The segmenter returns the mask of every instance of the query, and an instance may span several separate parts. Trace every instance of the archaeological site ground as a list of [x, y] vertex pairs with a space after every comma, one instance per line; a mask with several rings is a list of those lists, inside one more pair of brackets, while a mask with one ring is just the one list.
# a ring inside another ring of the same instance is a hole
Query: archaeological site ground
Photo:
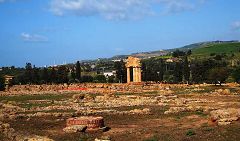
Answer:
[[[164, 84], [148, 84], [144, 83], [132, 84], [108, 84], [86, 83], [84, 84], [62, 85], [17, 85], [12, 87], [7, 91], [0, 93], [1, 108], [0, 109], [0, 140], [6, 141], [15, 140], [19, 140], [70, 141], [110, 141], [201, 141], [236, 141], [240, 139], [240, 124], [239, 120], [240, 116], [240, 88], [238, 84], [233, 83], [220, 86], [205, 84], [198, 85]], [[83, 121], [87, 125], [74, 125], [78, 123], [68, 120], [77, 118], [82, 117]]]

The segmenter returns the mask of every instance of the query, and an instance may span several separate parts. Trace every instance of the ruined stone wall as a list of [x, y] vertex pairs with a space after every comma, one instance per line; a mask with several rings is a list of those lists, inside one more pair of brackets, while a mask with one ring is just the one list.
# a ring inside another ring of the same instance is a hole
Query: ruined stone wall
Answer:
[[175, 88], [190, 87], [199, 87], [202, 85], [196, 85], [188, 86], [184, 84], [181, 85], [177, 84], [145, 84], [147, 83], [131, 84], [111, 83], [81, 83], [77, 84], [69, 84], [71, 85], [65, 84], [61, 84], [55, 85], [57, 84], [49, 85], [45, 85], [47, 84], [41, 85], [15, 85], [9, 88], [9, 90], [4, 92], [0, 92], [0, 95], [8, 95], [29, 94], [40, 94], [51, 93], [51, 94], [64, 92], [68, 92], [75, 91], [79, 92], [100, 93], [113, 93], [117, 92], [140, 93], [149, 91], [162, 90], [167, 90]]

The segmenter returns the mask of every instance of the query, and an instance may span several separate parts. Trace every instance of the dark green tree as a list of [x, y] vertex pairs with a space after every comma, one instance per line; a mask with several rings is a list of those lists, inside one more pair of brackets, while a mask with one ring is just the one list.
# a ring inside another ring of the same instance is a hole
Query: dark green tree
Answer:
[[0, 91], [3, 91], [5, 88], [5, 80], [3, 76], [1, 74], [0, 77]]
[[71, 79], [75, 80], [76, 79], [76, 75], [72, 70], [71, 75]]
[[188, 50], [186, 54], [188, 56], [190, 56], [192, 54], [192, 50]]
[[57, 83], [68, 83], [68, 71], [66, 67], [67, 66], [59, 66], [57, 70]]
[[51, 83], [57, 83], [57, 73], [54, 67], [53, 66], [50, 72], [50, 76], [49, 79]]
[[107, 81], [106, 82], [106, 77], [103, 75], [96, 75], [94, 78], [94, 82], [99, 83], [106, 83]]
[[82, 75], [82, 79], [81, 77], [82, 82], [93, 82], [93, 77], [92, 76], [84, 75], [83, 77]]
[[161, 81], [159, 82], [163, 81], [163, 77], [165, 70], [164, 71], [165, 65], [163, 59], [159, 59], [155, 61], [158, 61], [156, 62], [156, 66], [157, 78], [158, 78], [157, 81]]
[[183, 68], [183, 76], [184, 80], [188, 82], [190, 77], [190, 70], [188, 58], [187, 56], [184, 57]]
[[192, 81], [196, 83], [202, 83], [208, 81], [209, 71], [210, 70], [213, 68], [218, 67], [224, 67], [227, 65], [223, 62], [219, 62], [215, 60], [211, 59], [206, 59], [208, 60], [204, 60], [198, 61], [200, 60], [195, 60], [191, 61], [191, 67]]
[[116, 77], [119, 82], [126, 83], [127, 81], [127, 71], [125, 65], [125, 64], [122, 59], [121, 61], [117, 62], [114, 63], [114, 68], [116, 71]]
[[218, 61], [222, 60], [223, 56], [218, 54], [219, 55], [217, 55], [213, 58], [216, 60], [220, 60]]
[[79, 61], [77, 61], [76, 66], [76, 78], [80, 83], [81, 79], [81, 66]]
[[142, 79], [143, 81], [147, 81], [146, 76], [147, 78], [147, 73], [146, 72], [147, 68], [146, 63], [147, 62], [143, 61], [140, 63], [142, 64], [141, 68], [142, 72]]
[[41, 78], [42, 83], [49, 83], [50, 79], [49, 77], [50, 77], [49, 73], [47, 68], [43, 68], [40, 78]]
[[37, 69], [34, 65], [33, 69], [32, 80], [33, 78], [32, 83], [37, 84], [41, 83], [40, 82], [40, 72], [38, 67]]
[[115, 76], [111, 75], [113, 76], [109, 76], [107, 79], [107, 82], [110, 83], [114, 83], [115, 81]]
[[181, 51], [177, 49], [178, 50], [175, 50], [172, 54], [173, 57], [177, 57], [184, 56], [187, 54], [183, 51]]
[[33, 69], [31, 63], [26, 63], [24, 77], [26, 83], [32, 83], [33, 81]]
[[181, 62], [176, 62], [175, 64], [174, 71], [174, 75], [173, 73], [174, 78], [174, 82], [177, 83], [182, 82], [183, 73], [182, 72], [182, 66]]
[[217, 67], [212, 69], [209, 71], [208, 79], [210, 82], [216, 84], [214, 85], [219, 84], [221, 85], [227, 78], [228, 78], [229, 74], [227, 69], [222, 67], [221, 68]]
[[154, 58], [149, 58], [151, 59], [142, 60], [142, 75], [143, 81], [153, 81], [157, 82], [159, 81], [163, 81], [163, 76], [165, 71], [164, 67], [165, 69], [165, 64], [163, 60], [164, 59]]
[[233, 71], [232, 75], [235, 81], [235, 82], [240, 83], [240, 67], [238, 67]]

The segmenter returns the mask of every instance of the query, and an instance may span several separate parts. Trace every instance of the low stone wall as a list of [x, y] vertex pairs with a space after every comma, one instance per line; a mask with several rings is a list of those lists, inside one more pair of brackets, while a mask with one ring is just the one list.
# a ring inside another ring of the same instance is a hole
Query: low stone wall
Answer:
[[76, 84], [69, 84], [71, 85], [65, 84], [59, 84], [45, 85], [47, 84], [39, 85], [15, 85], [9, 88], [9, 90], [4, 92], [0, 92], [0, 96], [3, 95], [8, 95], [29, 94], [40, 94], [49, 93], [53, 94], [55, 93], [73, 91], [82, 92], [101, 93], [125, 92], [138, 93], [149, 91], [166, 90], [167, 90], [175, 88], [180, 88], [184, 87], [188, 88], [192, 87], [197, 88], [203, 85], [196, 85], [176, 84], [158, 84], [140, 83], [134, 84], [109, 83], [80, 83]]

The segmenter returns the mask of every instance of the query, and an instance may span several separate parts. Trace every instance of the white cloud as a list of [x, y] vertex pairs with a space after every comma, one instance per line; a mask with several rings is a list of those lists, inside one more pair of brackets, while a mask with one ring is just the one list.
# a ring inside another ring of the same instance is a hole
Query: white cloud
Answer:
[[87, 16], [98, 15], [110, 20], [115, 19], [137, 19], [144, 15], [148, 15], [152, 14], [152, 12], [150, 4], [144, 0], [101, 0], [103, 1], [95, 0], [52, 0], [51, 5], [51, 11], [55, 13], [53, 14], [59, 15], [63, 15], [67, 13], [73, 13], [82, 16]]
[[233, 23], [232, 26], [233, 30], [240, 30], [240, 21], [237, 21]]
[[60, 16], [68, 14], [73, 14], [81, 16], [100, 16], [105, 18], [106, 19], [114, 20], [129, 19], [138, 19], [147, 16], [156, 14], [155, 10], [153, 10], [157, 7], [159, 7], [164, 11], [162, 12], [172, 13], [176, 13], [190, 10], [194, 9], [197, 4], [202, 4], [206, 0], [197, 0], [193, 2], [188, 0], [51, 0], [50, 5], [50, 10], [56, 15]]
[[177, 13], [186, 11], [193, 10], [195, 6], [193, 3], [189, 3], [185, 1], [181, 0], [168, 0], [164, 1], [164, 2], [166, 6], [165, 11], [163, 12], [168, 13]]
[[44, 36], [35, 34], [23, 33], [21, 33], [21, 37], [23, 41], [30, 42], [47, 42], [48, 40], [48, 38]]

